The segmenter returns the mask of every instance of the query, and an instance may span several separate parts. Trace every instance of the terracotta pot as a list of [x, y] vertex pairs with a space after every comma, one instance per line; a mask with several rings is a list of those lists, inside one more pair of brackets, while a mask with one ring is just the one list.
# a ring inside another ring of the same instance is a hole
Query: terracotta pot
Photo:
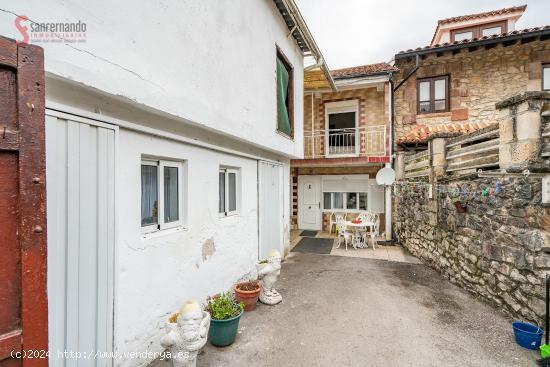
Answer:
[[244, 303], [244, 311], [251, 311], [255, 309], [259, 296], [261, 290], [261, 286], [259, 284], [256, 290], [251, 291], [247, 291], [239, 289], [239, 286], [245, 283], [240, 283], [234, 286], [235, 296], [237, 300]]
[[466, 213], [467, 211], [467, 207], [465, 204], [464, 207], [460, 201], [453, 202], [457, 212], [460, 213]]

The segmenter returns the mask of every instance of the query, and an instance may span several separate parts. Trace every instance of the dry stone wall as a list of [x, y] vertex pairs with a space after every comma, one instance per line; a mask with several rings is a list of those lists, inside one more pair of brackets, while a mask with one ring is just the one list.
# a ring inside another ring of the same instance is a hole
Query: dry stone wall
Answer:
[[[428, 184], [404, 183], [396, 186], [394, 197], [394, 213], [395, 231], [401, 244], [430, 266], [438, 270], [451, 280], [486, 300], [511, 316], [521, 319], [541, 323], [544, 316], [544, 279], [550, 268], [550, 205], [541, 204], [541, 179], [536, 177], [508, 177], [500, 178], [472, 178], [434, 185], [431, 200], [428, 195]], [[459, 214], [454, 203], [458, 199], [468, 212]]]

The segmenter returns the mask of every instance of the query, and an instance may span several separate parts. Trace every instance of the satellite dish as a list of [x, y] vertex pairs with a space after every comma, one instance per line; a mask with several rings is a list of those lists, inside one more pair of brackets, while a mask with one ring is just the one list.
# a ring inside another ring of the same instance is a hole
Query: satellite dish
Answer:
[[396, 176], [395, 172], [392, 168], [388, 167], [384, 167], [377, 172], [376, 177], [376, 181], [378, 185], [392, 185], [395, 181]]

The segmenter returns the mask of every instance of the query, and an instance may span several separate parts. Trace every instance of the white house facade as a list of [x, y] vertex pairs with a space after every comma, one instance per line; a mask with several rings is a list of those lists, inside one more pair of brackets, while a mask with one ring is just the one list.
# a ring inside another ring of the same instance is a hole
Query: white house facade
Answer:
[[[0, 15], [0, 35], [21, 40], [21, 26], [44, 51], [46, 78], [46, 138], [48, 241], [48, 311], [50, 362], [53, 367], [71, 363], [55, 353], [62, 351], [95, 351], [116, 353], [116, 358], [78, 359], [77, 365], [146, 365], [152, 358], [142, 355], [137, 358], [131, 352], [162, 351], [159, 341], [166, 319], [187, 299], [205, 301], [206, 297], [229, 289], [236, 281], [253, 275], [255, 262], [274, 247], [283, 253], [288, 252], [291, 208], [290, 159], [303, 158], [303, 64], [305, 55], [321, 61], [320, 54], [292, 1], [229, 1], [96, 2], [8, 1]], [[83, 39], [76, 43], [56, 36], [49, 40], [36, 38], [31, 25], [51, 22], [86, 23]]]

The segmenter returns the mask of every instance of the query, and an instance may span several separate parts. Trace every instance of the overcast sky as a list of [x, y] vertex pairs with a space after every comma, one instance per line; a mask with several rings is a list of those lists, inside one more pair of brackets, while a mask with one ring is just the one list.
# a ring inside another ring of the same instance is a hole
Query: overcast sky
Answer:
[[511, 6], [527, 4], [527, 9], [516, 25], [516, 29], [520, 29], [546, 25], [550, 25], [550, 0], [454, 0], [448, 1], [422, 0], [295, 0], [330, 68], [334, 69], [392, 60], [394, 54], [401, 50], [428, 45], [433, 35], [438, 19], [493, 10]]

